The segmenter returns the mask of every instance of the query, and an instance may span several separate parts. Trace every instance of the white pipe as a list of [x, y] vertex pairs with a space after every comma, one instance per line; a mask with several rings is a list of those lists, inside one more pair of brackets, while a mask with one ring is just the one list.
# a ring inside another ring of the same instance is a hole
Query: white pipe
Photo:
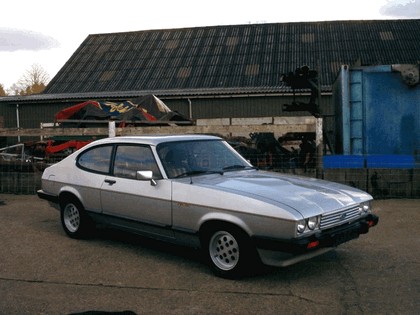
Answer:
[[[16, 112], [17, 126], [18, 131], [20, 129], [20, 125], [19, 110], [19, 104], [16, 104]], [[18, 142], [20, 142], [20, 136], [18, 136]]]
[[108, 137], [110, 137], [111, 138], [116, 136], [116, 126], [115, 121], [109, 121], [108, 126], [109, 129], [108, 133]]

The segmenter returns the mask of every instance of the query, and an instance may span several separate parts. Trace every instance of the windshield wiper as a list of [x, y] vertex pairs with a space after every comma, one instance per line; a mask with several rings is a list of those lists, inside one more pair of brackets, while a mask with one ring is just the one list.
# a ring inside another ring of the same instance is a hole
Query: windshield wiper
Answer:
[[229, 166], [223, 168], [223, 171], [235, 170], [250, 169], [258, 169], [255, 167], [245, 165], [241, 165], [238, 164]]
[[208, 170], [192, 170], [194, 171], [190, 171], [182, 173], [174, 177], [174, 178], [178, 178], [192, 176], [196, 175], [211, 174], [218, 174], [223, 175], [223, 173], [222, 171]]

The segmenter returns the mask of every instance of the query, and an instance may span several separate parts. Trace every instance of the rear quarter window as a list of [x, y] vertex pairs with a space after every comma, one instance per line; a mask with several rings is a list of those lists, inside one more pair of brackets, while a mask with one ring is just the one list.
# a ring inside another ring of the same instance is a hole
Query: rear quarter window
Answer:
[[111, 160], [111, 156], [113, 147], [111, 146], [101, 146], [97, 147], [94, 147], [82, 153], [78, 156], [77, 162], [77, 166], [85, 170], [97, 173], [109, 173], [110, 169]]

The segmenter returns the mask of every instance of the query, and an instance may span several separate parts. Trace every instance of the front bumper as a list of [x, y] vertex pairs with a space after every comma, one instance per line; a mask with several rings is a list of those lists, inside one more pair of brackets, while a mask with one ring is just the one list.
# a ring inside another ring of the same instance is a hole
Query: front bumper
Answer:
[[307, 237], [289, 240], [275, 240], [258, 237], [254, 238], [255, 243], [263, 263], [273, 266], [287, 266], [322, 254], [329, 251], [335, 247], [350, 240], [358, 238], [360, 234], [364, 234], [368, 233], [369, 229], [377, 224], [379, 219], [376, 215], [370, 214], [356, 221], [347, 223], [336, 227], [321, 231]]

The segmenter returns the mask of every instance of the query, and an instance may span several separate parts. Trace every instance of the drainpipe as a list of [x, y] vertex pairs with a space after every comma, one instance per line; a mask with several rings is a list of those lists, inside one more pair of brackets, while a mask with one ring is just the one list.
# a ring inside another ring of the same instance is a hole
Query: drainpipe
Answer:
[[323, 155], [324, 141], [323, 137], [324, 133], [324, 124], [322, 116], [323, 112], [321, 109], [321, 93], [322, 95], [321, 85], [320, 80], [321, 82], [321, 64], [319, 59], [318, 61], [317, 71], [318, 73], [318, 101], [319, 117], [316, 118], [316, 150], [317, 158], [316, 162], [317, 178], [323, 178]]
[[191, 121], [192, 119], [192, 103], [189, 97], [187, 100], [188, 101], [189, 109], [189, 117]]
[[[16, 104], [16, 113], [17, 127], [18, 131], [20, 129], [20, 125], [19, 110], [19, 104]], [[20, 142], [20, 137], [18, 134], [18, 142]]]

